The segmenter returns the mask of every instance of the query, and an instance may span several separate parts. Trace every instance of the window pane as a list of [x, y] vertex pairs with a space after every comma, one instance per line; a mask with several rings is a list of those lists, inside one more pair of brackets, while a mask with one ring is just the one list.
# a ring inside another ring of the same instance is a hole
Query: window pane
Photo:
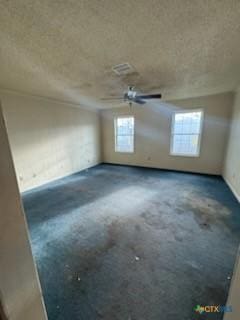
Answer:
[[131, 135], [133, 134], [133, 130], [134, 124], [133, 118], [118, 118], [117, 121], [117, 134], [120, 135]]
[[201, 131], [202, 111], [197, 111], [195, 112], [184, 112], [176, 113], [173, 118], [172, 137], [172, 148], [171, 153], [179, 155], [197, 155], [199, 151], [199, 142]]
[[115, 124], [116, 125], [115, 130], [115, 150], [119, 152], [133, 152], [134, 150], [134, 118], [132, 117], [123, 117], [125, 118], [120, 117], [122, 118], [117, 118]]
[[175, 115], [173, 132], [177, 134], [199, 134], [200, 132], [200, 127], [201, 123], [202, 113], [201, 111], [197, 112], [181, 113], [176, 113]]
[[117, 151], [124, 152], [133, 152], [133, 136], [128, 136], [124, 135], [126, 136], [117, 136], [117, 142], [116, 140], [117, 147]]
[[173, 153], [177, 154], [196, 155], [198, 152], [198, 143], [199, 135], [174, 135], [173, 138], [173, 144], [172, 149]]

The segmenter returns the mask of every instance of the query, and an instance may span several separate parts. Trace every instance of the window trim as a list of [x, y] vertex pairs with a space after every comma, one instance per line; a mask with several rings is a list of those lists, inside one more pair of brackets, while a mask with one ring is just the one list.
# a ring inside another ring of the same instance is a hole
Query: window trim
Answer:
[[[177, 110], [173, 112], [171, 120], [171, 124], [170, 151], [170, 155], [173, 156], [186, 157], [195, 158], [200, 157], [201, 145], [203, 129], [204, 115], [204, 109], [202, 108], [198, 108], [196, 109], [191, 109]], [[190, 113], [192, 112], [200, 112], [202, 113], [200, 127], [199, 139], [198, 140], [197, 152], [196, 154], [192, 154], [178, 153], [173, 152], [173, 138], [174, 134], [173, 132], [175, 121], [175, 115], [179, 113]]]
[[[114, 149], [115, 153], [131, 154], [135, 153], [135, 117], [132, 115], [121, 115], [119, 116], [115, 116], [114, 119]], [[122, 119], [124, 118], [133, 118], [134, 127], [133, 130], [133, 150], [131, 151], [121, 151], [117, 150], [117, 119]]]

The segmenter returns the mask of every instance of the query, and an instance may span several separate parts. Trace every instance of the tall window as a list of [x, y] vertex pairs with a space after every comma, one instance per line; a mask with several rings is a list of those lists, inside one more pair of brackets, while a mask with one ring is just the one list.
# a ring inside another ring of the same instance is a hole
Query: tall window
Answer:
[[176, 112], [173, 116], [172, 124], [171, 141], [171, 155], [188, 156], [199, 156], [200, 150], [201, 135], [202, 131], [203, 114], [203, 110], [195, 110], [193, 111], [186, 111]]
[[130, 153], [134, 152], [134, 117], [119, 117], [115, 119], [115, 151], [118, 152], [126, 152]]

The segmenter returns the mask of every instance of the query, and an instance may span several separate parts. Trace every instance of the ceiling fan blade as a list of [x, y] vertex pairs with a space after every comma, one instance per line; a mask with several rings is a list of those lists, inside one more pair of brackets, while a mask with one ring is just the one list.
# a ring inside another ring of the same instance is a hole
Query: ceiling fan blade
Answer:
[[140, 99], [145, 99], [143, 100], [152, 99], [161, 99], [162, 95], [160, 94], [152, 94], [148, 95], [139, 95], [135, 98]]
[[133, 99], [133, 103], [134, 102], [138, 104], [144, 104], [147, 102], [143, 100], [136, 98], [138, 99]]

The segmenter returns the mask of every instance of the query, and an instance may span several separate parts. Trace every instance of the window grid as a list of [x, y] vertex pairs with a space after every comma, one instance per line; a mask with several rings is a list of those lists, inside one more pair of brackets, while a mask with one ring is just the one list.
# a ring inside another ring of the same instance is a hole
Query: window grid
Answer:
[[186, 111], [180, 112], [175, 113], [173, 117], [171, 139], [171, 155], [188, 156], [199, 156], [202, 126], [203, 110], [195, 110], [193, 111]]
[[119, 117], [115, 119], [115, 151], [118, 152], [123, 152], [130, 153], [134, 152], [134, 118], [132, 117]]

